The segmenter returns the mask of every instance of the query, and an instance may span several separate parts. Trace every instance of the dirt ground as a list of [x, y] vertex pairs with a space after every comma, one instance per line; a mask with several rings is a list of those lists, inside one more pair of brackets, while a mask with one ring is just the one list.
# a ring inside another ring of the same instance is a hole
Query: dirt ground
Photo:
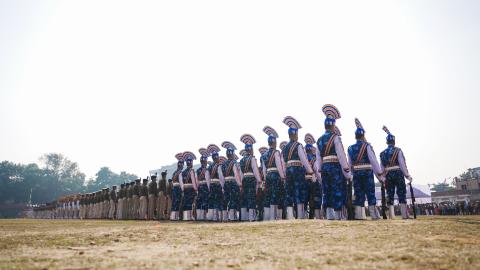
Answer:
[[315, 220], [220, 224], [216, 223], [115, 221], [81, 221], [77, 220], [61, 221], [39, 220], [0, 220], [0, 269], [226, 269], [426, 269], [480, 269], [480, 216], [462, 217], [422, 217], [417, 220], [369, 221], [319, 221]]

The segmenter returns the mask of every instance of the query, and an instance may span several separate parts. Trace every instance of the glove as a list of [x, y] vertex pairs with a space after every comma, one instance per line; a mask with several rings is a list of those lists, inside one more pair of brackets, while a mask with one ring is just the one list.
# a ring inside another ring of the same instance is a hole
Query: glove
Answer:
[[413, 180], [413, 179], [410, 175], [406, 177], [410, 182], [410, 184]]

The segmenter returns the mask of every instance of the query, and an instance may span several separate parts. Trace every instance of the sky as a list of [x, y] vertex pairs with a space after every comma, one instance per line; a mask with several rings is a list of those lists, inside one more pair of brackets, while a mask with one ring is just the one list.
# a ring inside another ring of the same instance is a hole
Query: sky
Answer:
[[280, 133], [280, 140], [287, 140], [287, 127], [281, 122], [288, 114], [301, 122], [300, 139], [308, 132], [318, 138], [324, 132], [322, 106], [328, 102], [338, 107], [343, 117], [337, 121], [345, 148], [354, 143], [355, 117], [359, 117], [378, 156], [386, 146], [382, 126], [386, 125], [396, 137], [398, 146], [403, 149], [411, 175], [418, 184], [434, 183], [458, 175], [468, 168], [480, 166], [480, 106], [480, 2], [459, 0], [403, 1], [116, 1], [93, 0], [75, 1], [0, 0], [0, 159], [23, 163], [38, 162], [43, 153], [60, 152], [78, 164], [87, 177], [93, 177], [100, 167], [107, 166], [116, 172], [125, 171], [146, 177], [149, 171], [175, 162], [175, 153], [188, 150], [196, 153], [200, 147], [229, 140], [241, 149], [240, 135], [250, 132], [257, 140], [256, 148], [267, 145], [267, 137], [261, 130], [266, 124], [273, 127]]

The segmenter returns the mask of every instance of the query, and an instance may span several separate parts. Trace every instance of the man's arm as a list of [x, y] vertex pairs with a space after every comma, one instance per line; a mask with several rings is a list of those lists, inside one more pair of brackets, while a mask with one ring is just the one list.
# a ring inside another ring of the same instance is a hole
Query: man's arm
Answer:
[[306, 170], [307, 174], [313, 174], [313, 169], [312, 169], [307, 157], [304, 149], [302, 145], [300, 144], [299, 144], [297, 149], [300, 160], [302, 164]]
[[351, 179], [352, 177], [349, 164], [348, 165], [347, 159], [345, 154], [343, 145], [339, 136], [336, 136], [334, 140], [335, 148], [337, 156], [337, 157], [339, 160], [339, 162], [343, 170], [343, 175], [344, 173], [345, 178]]
[[275, 151], [274, 156], [275, 160], [275, 164], [279, 173], [281, 179], [285, 179], [286, 178], [285, 174], [285, 170], [283, 166], [282, 160], [278, 151]]

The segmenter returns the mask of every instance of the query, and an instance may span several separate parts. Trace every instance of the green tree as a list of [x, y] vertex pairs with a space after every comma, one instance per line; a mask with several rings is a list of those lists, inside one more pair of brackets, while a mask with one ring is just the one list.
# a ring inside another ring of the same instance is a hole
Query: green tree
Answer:
[[47, 177], [50, 184], [51, 192], [54, 198], [70, 194], [82, 192], [84, 190], [85, 174], [81, 172], [77, 163], [71, 161], [67, 158], [61, 154], [57, 153], [50, 153], [42, 156], [40, 160], [43, 165], [43, 169], [45, 172]]
[[114, 185], [119, 185], [122, 183], [131, 181], [138, 178], [136, 175], [127, 173], [123, 171], [119, 175], [112, 171], [111, 171], [109, 167], [102, 167], [96, 174], [95, 178], [88, 181], [87, 186], [87, 192], [93, 192], [99, 190], [103, 188], [110, 187]]

